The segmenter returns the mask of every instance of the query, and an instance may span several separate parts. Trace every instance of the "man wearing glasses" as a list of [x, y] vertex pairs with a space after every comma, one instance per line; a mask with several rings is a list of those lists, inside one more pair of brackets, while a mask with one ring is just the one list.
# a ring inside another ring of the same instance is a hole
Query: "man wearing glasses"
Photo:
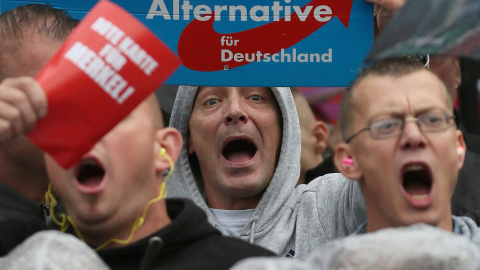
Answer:
[[253, 269], [441, 269], [477, 269], [480, 241], [480, 230], [470, 218], [452, 216], [450, 200], [465, 156], [465, 145], [461, 131], [456, 129], [453, 113], [452, 99], [442, 81], [420, 61], [404, 58], [383, 60], [367, 68], [354, 82], [343, 98], [340, 116], [340, 125], [344, 142], [337, 146], [334, 162], [344, 176], [359, 183], [364, 197], [367, 209], [367, 222], [359, 226], [354, 236], [330, 242], [320, 247], [303, 262], [273, 259], [260, 259], [246, 260], [232, 268], [236, 270]]
[[358, 228], [357, 233], [372, 232], [385, 228], [406, 226], [416, 223], [423, 223], [472, 238], [480, 238], [477, 227], [470, 218], [451, 216], [451, 198], [457, 180], [458, 172], [462, 167], [465, 155], [465, 144], [462, 132], [456, 129], [452, 108], [452, 100], [441, 80], [420, 62], [406, 59], [391, 59], [375, 63], [356, 79], [342, 101], [341, 116], [341, 129], [345, 143], [341, 143], [336, 150], [335, 163], [343, 175], [350, 179], [359, 181], [367, 207], [367, 222]]

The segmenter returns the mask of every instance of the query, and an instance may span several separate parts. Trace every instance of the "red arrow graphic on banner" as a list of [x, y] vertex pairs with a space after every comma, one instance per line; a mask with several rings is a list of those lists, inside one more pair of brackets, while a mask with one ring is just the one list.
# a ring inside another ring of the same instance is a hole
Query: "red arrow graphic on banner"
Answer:
[[[258, 50], [263, 54], [267, 53], [271, 55], [279, 52], [297, 43], [313, 33], [328, 22], [321, 22], [315, 19], [313, 15], [313, 9], [320, 5], [326, 5], [330, 7], [332, 11], [332, 18], [337, 17], [347, 29], [354, 0], [313, 0], [302, 8], [302, 13], [308, 5], [313, 7], [305, 21], [301, 21], [299, 17], [293, 12], [290, 21], [285, 21], [285, 18], [258, 27], [243, 31], [234, 33], [220, 34], [213, 29], [214, 18], [214, 14], [211, 14], [211, 18], [206, 21], [193, 20], [184, 29], [179, 39], [178, 46], [178, 55], [183, 65], [190, 69], [198, 71], [216, 71], [223, 70], [225, 64], [230, 69], [250, 63], [246, 61], [239, 62], [232, 60], [225, 62], [221, 62], [221, 49], [228, 49], [234, 53], [251, 54], [255, 54]], [[238, 40], [237, 46], [222, 46], [221, 42], [221, 38], [226, 36], [231, 37], [231, 40]]]

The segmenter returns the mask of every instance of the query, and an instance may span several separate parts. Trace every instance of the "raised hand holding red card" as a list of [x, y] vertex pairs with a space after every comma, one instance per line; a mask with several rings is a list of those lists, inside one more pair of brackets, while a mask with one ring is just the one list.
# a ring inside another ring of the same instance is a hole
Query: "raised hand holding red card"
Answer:
[[98, 3], [76, 28], [51, 60], [41, 71], [36, 78], [45, 91], [48, 102], [48, 112], [45, 118], [39, 121], [32, 132], [27, 135], [35, 144], [50, 155], [64, 168], [68, 168], [84, 154], [90, 150], [93, 145], [160, 85], [179, 65], [179, 60], [162, 42], [143, 25], [121, 8], [111, 2], [104, 0]]

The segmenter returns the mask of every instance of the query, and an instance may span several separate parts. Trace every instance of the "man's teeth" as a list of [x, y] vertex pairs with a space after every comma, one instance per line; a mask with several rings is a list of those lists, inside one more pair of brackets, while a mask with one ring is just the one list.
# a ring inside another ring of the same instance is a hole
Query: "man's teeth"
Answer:
[[412, 195], [413, 200], [414, 199], [419, 199], [417, 200], [422, 199], [426, 199], [428, 196], [428, 194], [423, 194], [425, 195]]
[[83, 165], [89, 165], [94, 166], [97, 164], [92, 160], [87, 160], [83, 162]]
[[412, 165], [408, 166], [405, 170], [405, 172], [412, 171], [418, 171], [423, 169], [423, 165]]

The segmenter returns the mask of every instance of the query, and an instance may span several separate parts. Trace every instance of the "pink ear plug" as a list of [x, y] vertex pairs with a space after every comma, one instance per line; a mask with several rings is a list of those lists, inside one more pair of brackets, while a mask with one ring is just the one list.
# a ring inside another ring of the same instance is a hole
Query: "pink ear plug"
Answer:
[[345, 157], [347, 158], [344, 158], [343, 163], [345, 165], [349, 165], [353, 166], [354, 164], [353, 159], [349, 157]]

